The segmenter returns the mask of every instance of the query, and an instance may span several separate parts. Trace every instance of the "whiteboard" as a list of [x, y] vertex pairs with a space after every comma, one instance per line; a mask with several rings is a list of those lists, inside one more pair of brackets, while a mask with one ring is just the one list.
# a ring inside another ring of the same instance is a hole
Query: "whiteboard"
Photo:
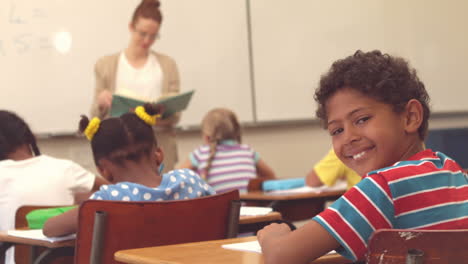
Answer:
[[204, 115], [211, 109], [215, 107], [228, 107], [236, 113], [241, 122], [251, 122], [253, 118], [253, 109], [250, 81], [250, 75], [247, 31], [246, 2], [235, 0], [168, 0], [162, 2], [163, 20], [161, 31], [161, 37], [154, 46], [156, 50], [162, 51], [175, 59], [179, 68], [181, 79], [181, 91], [196, 90], [188, 108], [182, 115], [181, 125], [199, 125]]
[[[129, 39], [128, 25], [133, 11], [140, 0], [87, 0], [75, 1], [53, 0], [0, 0], [0, 26], [2, 34], [0, 38], [0, 81], [1, 87], [0, 108], [14, 111], [24, 117], [36, 133], [66, 134], [76, 132], [80, 114], [89, 114], [94, 90], [94, 64], [99, 57], [121, 51], [127, 46]], [[179, 67], [181, 79], [181, 87], [182, 91], [196, 90], [193, 100], [181, 121], [182, 125], [199, 124], [204, 113], [210, 108], [223, 105], [236, 111], [242, 121], [252, 121], [251, 95], [248, 62], [245, 1], [215, 0], [171, 0], [162, 2], [161, 8], [164, 18], [161, 30], [161, 39], [156, 41], [153, 48], [169, 55], [175, 59]]]
[[403, 0], [388, 1], [384, 0], [355, 0], [351, 1], [337, 0], [322, 1], [312, 0], [296, 0], [285, 3], [279, 0], [256, 0], [250, 2], [252, 18], [252, 37], [255, 85], [256, 110], [259, 121], [269, 121], [307, 119], [315, 117], [316, 106], [313, 96], [321, 75], [325, 73], [334, 61], [352, 54], [358, 49], [366, 51], [378, 49], [384, 52], [404, 57], [416, 68], [432, 99], [433, 112], [468, 111], [466, 100], [468, 96], [468, 48], [468, 34], [465, 34], [468, 17], [463, 14], [468, 8], [468, 1], [458, 0], [413, 0], [409, 1]]
[[78, 1], [44, 0], [39, 1], [29, 0], [1, 0], [0, 25], [2, 32], [0, 39], [0, 54], [1, 68], [0, 82], [2, 89], [0, 100], [1, 108], [14, 111], [24, 117], [36, 133], [68, 133], [76, 131], [80, 114], [88, 115], [94, 90], [94, 64], [99, 57], [124, 48], [128, 41], [128, 24], [130, 12], [138, 1], [127, 0], [118, 5], [112, 0], [86, 0]]

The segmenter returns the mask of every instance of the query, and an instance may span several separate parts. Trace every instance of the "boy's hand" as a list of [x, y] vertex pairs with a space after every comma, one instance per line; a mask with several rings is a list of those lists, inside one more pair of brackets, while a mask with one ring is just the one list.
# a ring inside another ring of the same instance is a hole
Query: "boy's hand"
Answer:
[[263, 249], [263, 247], [267, 240], [269, 243], [270, 241], [275, 240], [281, 237], [290, 233], [291, 231], [290, 227], [286, 224], [282, 223], [282, 224], [273, 223], [265, 227], [257, 233], [257, 238]]

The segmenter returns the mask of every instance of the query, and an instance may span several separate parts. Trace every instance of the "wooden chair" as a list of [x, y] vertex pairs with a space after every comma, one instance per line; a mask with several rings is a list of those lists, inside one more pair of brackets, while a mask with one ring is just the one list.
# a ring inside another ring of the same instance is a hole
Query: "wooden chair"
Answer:
[[[246, 205], [251, 206], [264, 206], [273, 208], [273, 210], [281, 213], [284, 220], [290, 227], [295, 227], [291, 222], [299, 221], [312, 218], [313, 217], [324, 210], [324, 206], [327, 199], [322, 199], [323, 201], [321, 203], [317, 202], [312, 207], [307, 200], [303, 199], [304, 200], [297, 200], [293, 202], [287, 201], [250, 201], [246, 202]], [[263, 183], [265, 179], [254, 178], [249, 181], [247, 189], [248, 189], [248, 192], [252, 192], [263, 191]], [[304, 210], [305, 207], [308, 210]]]
[[240, 206], [239, 193], [236, 189], [230, 192], [188, 200], [152, 202], [123, 202], [90, 200], [86, 201], [80, 206], [79, 217], [79, 223], [75, 251], [75, 264], [118, 263], [114, 259], [114, 254], [117, 250], [163, 245], [230, 238], [237, 236]]
[[458, 230], [414, 230], [392, 229], [379, 229], [371, 237], [368, 244], [367, 261], [368, 264], [386, 264], [390, 263], [395, 264], [430, 264], [445, 264], [449, 263], [468, 264], [468, 252], [467, 248], [468, 242], [468, 229]]
[[[266, 222], [258, 224], [252, 224], [248, 226], [243, 227], [240, 232], [247, 232], [254, 231], [255, 233], [260, 230], [267, 225], [271, 223], [286, 223], [292, 230], [296, 230], [296, 226], [290, 221], [284, 220], [276, 220], [274, 221]], [[255, 178], [250, 180], [249, 181], [247, 188], [248, 192], [259, 191], [263, 191], [263, 183], [266, 179]], [[274, 211], [280, 212], [281, 213], [285, 211], [284, 206], [281, 206], [281, 204], [275, 203], [270, 204], [254, 202], [246, 202], [247, 207], [248, 206], [261, 206], [272, 207]]]
[[261, 191], [263, 190], [262, 185], [265, 180], [266, 179], [255, 178], [250, 180], [249, 180], [247, 188], [248, 192], [257, 191]]

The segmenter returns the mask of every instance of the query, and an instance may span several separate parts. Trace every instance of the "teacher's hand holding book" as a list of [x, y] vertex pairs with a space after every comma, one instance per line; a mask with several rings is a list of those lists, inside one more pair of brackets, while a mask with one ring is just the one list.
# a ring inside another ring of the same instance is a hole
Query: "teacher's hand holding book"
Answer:
[[100, 92], [97, 99], [99, 109], [102, 111], [106, 111], [111, 108], [112, 102], [112, 94], [111, 92], [107, 90], [104, 90]]

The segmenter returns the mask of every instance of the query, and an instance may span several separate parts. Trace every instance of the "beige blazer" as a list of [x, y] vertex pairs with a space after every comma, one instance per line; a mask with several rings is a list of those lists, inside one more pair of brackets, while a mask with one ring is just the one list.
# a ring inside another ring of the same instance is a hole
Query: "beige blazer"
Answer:
[[[92, 106], [91, 107], [91, 118], [96, 116], [102, 119], [106, 118], [110, 115], [108, 109], [104, 110], [99, 108], [97, 101], [97, 98], [101, 91], [108, 90], [112, 93], [114, 93], [116, 89], [117, 70], [120, 52], [118, 53], [102, 57], [95, 63], [95, 81], [96, 79], [95, 89]], [[164, 156], [165, 171], [173, 169], [175, 164], [177, 161], [177, 150], [174, 127], [180, 119], [180, 113], [178, 113], [169, 118], [170, 125], [163, 127], [157, 126], [154, 128], [158, 143], [158, 145], [164, 150]], [[163, 76], [161, 98], [180, 93], [180, 80], [177, 66], [174, 60], [169, 56], [156, 52], [152, 51], [160, 64]]]

